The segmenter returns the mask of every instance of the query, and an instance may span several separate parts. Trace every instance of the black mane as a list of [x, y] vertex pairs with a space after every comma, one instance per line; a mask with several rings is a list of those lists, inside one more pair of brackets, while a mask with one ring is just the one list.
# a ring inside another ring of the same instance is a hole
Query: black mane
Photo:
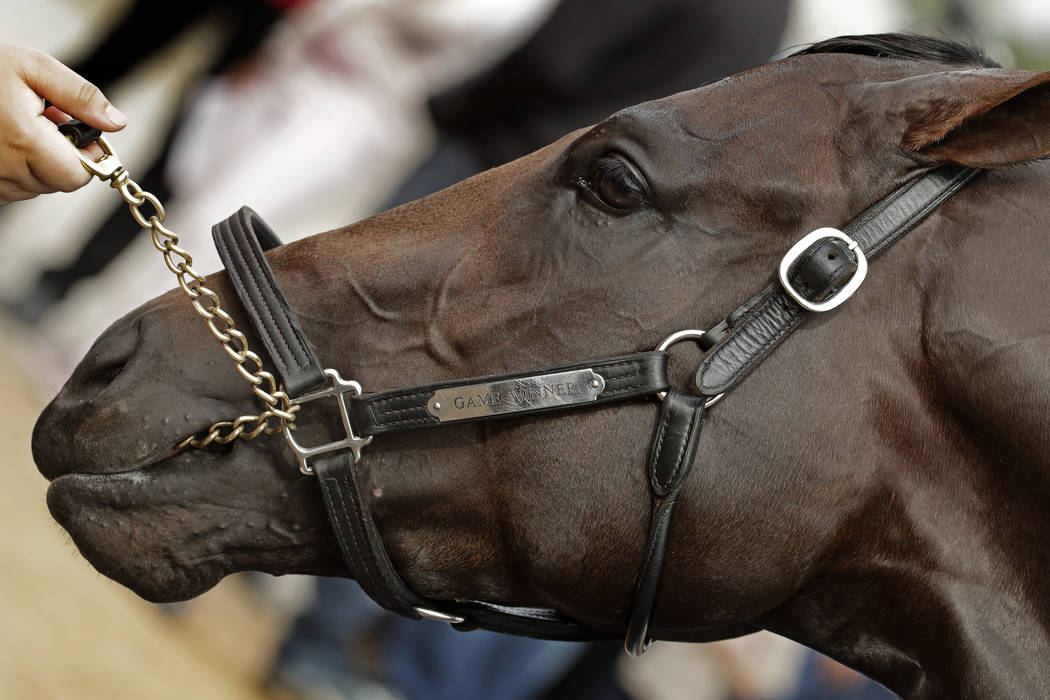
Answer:
[[885, 33], [866, 35], [850, 35], [837, 37], [818, 42], [791, 54], [791, 56], [832, 53], [841, 53], [900, 59], [928, 61], [957, 65], [970, 65], [978, 67], [1002, 67], [983, 53], [978, 47], [944, 39], [921, 35], [900, 33]]

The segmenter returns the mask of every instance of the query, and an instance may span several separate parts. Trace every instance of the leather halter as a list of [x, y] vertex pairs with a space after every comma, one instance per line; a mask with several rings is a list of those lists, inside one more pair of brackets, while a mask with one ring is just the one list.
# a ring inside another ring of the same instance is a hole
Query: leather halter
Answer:
[[232, 282], [289, 393], [300, 403], [326, 397], [336, 398], [346, 437], [325, 446], [303, 447], [287, 429], [286, 436], [304, 473], [316, 473], [344, 560], [361, 587], [381, 606], [407, 617], [440, 619], [460, 629], [483, 628], [506, 633], [561, 640], [591, 640], [624, 634], [622, 627], [590, 628], [552, 609], [506, 606], [480, 601], [425, 601], [408, 587], [387, 555], [356, 468], [362, 449], [374, 436], [396, 431], [572, 409], [576, 407], [664, 395], [663, 406], [651, 440], [647, 468], [652, 501], [651, 517], [624, 645], [633, 656], [643, 653], [651, 641], [648, 628], [658, 591], [674, 510], [682, 485], [691, 470], [706, 408], [733, 389], [808, 316], [844, 303], [863, 281], [868, 262], [909, 231], [981, 171], [947, 165], [924, 174], [875, 204], [841, 231], [821, 228], [805, 237], [786, 254], [779, 269], [779, 278], [707, 332], [691, 331], [708, 353], [695, 374], [699, 397], [668, 390], [665, 351], [647, 352], [522, 373], [476, 378], [369, 394], [320, 363], [266, 262], [264, 251], [281, 244], [277, 235], [247, 206], [213, 228], [213, 237]]

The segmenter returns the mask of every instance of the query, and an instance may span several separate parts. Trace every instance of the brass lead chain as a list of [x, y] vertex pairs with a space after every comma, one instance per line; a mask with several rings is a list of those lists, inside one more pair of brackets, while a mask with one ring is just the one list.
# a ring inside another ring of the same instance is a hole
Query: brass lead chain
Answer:
[[136, 223], [150, 233], [152, 243], [161, 254], [167, 267], [176, 276], [179, 286], [188, 297], [196, 311], [207, 323], [209, 329], [233, 361], [238, 372], [251, 386], [252, 392], [263, 402], [265, 409], [257, 415], [243, 415], [232, 420], [217, 422], [206, 431], [186, 438], [178, 444], [177, 449], [189, 447], [202, 448], [214, 443], [226, 444], [236, 439], [250, 440], [261, 434], [279, 434], [285, 424], [294, 427], [295, 414], [299, 407], [277, 383], [275, 377], [263, 368], [261, 357], [249, 349], [245, 335], [235, 327], [233, 318], [222, 309], [218, 295], [205, 285], [205, 278], [192, 267], [192, 256], [179, 245], [179, 237], [163, 225], [165, 218], [164, 208], [156, 196], [144, 190], [132, 179], [104, 136], [96, 139], [105, 154], [100, 161], [91, 160], [81, 149], [76, 151], [87, 170], [120, 193]]

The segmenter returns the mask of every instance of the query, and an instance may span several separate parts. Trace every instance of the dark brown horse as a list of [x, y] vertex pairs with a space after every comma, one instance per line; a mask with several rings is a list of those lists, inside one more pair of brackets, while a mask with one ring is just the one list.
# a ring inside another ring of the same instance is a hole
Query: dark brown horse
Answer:
[[[766, 627], [866, 672], [908, 698], [1050, 697], [1050, 219], [1050, 110], [1050, 74], [997, 69], [972, 50], [932, 40], [885, 36], [843, 39], [700, 89], [634, 107], [513, 163], [360, 223], [274, 250], [269, 260], [322, 359], [370, 391], [651, 349], [672, 331], [713, 323], [771, 280], [783, 252], [812, 228], [844, 225], [883, 196], [941, 163], [988, 169], [877, 261], [855, 297], [835, 311], [812, 318], [710, 414], [673, 526], [653, 627], [658, 638], [704, 641]], [[102, 337], [36, 425], [32, 449], [50, 485], [48, 506], [95, 568], [152, 601], [188, 599], [238, 570], [346, 575], [313, 478], [301, 475], [279, 437], [239, 443], [225, 453], [171, 450], [185, 435], [253, 408], [240, 379], [183, 297], [171, 292], [120, 320]], [[473, 599], [553, 607], [582, 622], [613, 629], [625, 624], [651, 510], [643, 463], [658, 403], [643, 401], [596, 409], [376, 437], [361, 463], [376, 518], [394, 563], [413, 590], [432, 599]], [[675, 386], [686, 387], [700, 351], [676, 345], [672, 364]], [[209, 281], [237, 317], [244, 317], [222, 273]]]

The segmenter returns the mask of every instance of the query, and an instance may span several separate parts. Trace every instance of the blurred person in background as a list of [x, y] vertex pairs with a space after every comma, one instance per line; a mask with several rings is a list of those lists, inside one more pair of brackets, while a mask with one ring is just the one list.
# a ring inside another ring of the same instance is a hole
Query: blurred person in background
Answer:
[[[76, 118], [103, 131], [114, 132], [124, 128], [128, 119], [106, 99], [103, 93], [82, 77], [45, 53], [22, 47], [0, 44], [0, 205], [59, 191], [70, 192], [86, 185], [90, 178], [70, 144], [54, 125]], [[95, 156], [101, 156], [101, 150], [96, 147]], [[55, 105], [47, 107], [45, 100]]]
[[[257, 46], [232, 69], [212, 74], [188, 96], [164, 163], [141, 175], [139, 150], [115, 143], [135, 179], [165, 204], [167, 226], [180, 235], [181, 244], [193, 254], [195, 267], [205, 274], [221, 267], [208, 235], [212, 224], [228, 215], [235, 203], [251, 203], [288, 240], [340, 226], [374, 212], [418, 157], [428, 138], [425, 98], [502, 58], [547, 15], [556, 0], [517, 0], [491, 12], [493, 6], [473, 0], [306, 0], [281, 13], [267, 31], [252, 34]], [[64, 380], [100, 332], [132, 307], [172, 288], [173, 280], [156, 273], [156, 253], [118, 201], [100, 191], [99, 206], [113, 212], [109, 222], [135, 239], [124, 249], [91, 243], [79, 258], [100, 271], [57, 303], [56, 290], [69, 289], [59, 269], [45, 275], [35, 289], [8, 284], [8, 309], [26, 322], [38, 318], [30, 332], [35, 380], [54, 387]], [[166, 56], [180, 59], [160, 66], [153, 60], [131, 83], [133, 92], [156, 104], [163, 101], [153, 90], [141, 88], [154, 75], [173, 77], [185, 85], [188, 71], [212, 58], [214, 29], [206, 22], [183, 34]], [[154, 122], [168, 123], [168, 110], [146, 104], [139, 108]], [[126, 31], [131, 35], [159, 33], [150, 22]], [[264, 5], [263, 0], [230, 2], [234, 5]], [[15, 276], [23, 280], [32, 273], [22, 266]], [[71, 241], [58, 254], [80, 247]], [[46, 267], [55, 253], [41, 257]]]
[[[75, 69], [89, 81], [107, 90], [176, 40], [185, 32], [203, 22], [210, 21], [222, 28], [223, 39], [219, 51], [211, 58], [205, 76], [220, 74], [233, 68], [253, 53], [284, 12], [309, 0], [185, 0], [175, 3], [134, 0], [114, 27], [97, 42], [96, 47], [85, 59], [76, 63]], [[81, 280], [97, 274], [131, 242], [140, 230], [120, 206], [83, 244], [78, 255], [66, 264], [44, 270], [34, 284], [18, 298], [7, 302], [8, 310], [25, 322], [35, 323], [64, 298], [72, 286]], [[174, 135], [194, 90], [192, 81], [180, 98], [181, 104], [152, 165], [137, 179], [143, 188], [165, 201], [172, 193], [164, 173]]]

